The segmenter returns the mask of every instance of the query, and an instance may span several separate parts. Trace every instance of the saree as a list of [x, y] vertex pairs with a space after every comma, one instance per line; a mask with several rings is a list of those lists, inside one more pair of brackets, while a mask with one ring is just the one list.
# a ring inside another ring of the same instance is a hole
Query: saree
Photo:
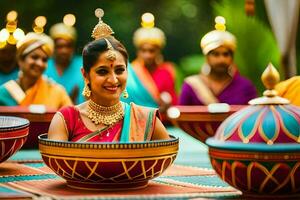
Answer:
[[257, 97], [256, 89], [252, 83], [247, 79], [243, 77], [238, 73], [235, 74], [231, 82], [226, 86], [224, 88], [218, 95], [213, 94], [211, 90], [201, 79], [199, 75], [195, 75], [187, 77], [184, 81], [182, 88], [181, 93], [179, 100], [179, 105], [208, 105], [212, 103], [226, 103], [232, 105], [243, 105], [247, 104], [252, 99]]
[[275, 89], [278, 93], [278, 95], [289, 100], [290, 100], [291, 104], [293, 104], [297, 106], [300, 106], [300, 100], [299, 96], [300, 92], [300, 76], [296, 76], [284, 81], [283, 81], [279, 83], [275, 86]]
[[164, 62], [158, 65], [156, 69], [152, 72], [150, 73], [142, 61], [141, 61], [137, 59], [132, 62], [132, 67], [142, 84], [148, 92], [157, 103], [160, 101], [160, 94], [163, 92], [167, 92], [171, 95], [172, 99], [172, 105], [175, 105], [177, 102], [177, 97], [175, 89], [175, 71], [174, 67], [171, 63], [167, 62]]
[[130, 103], [132, 102], [138, 105], [156, 108], [158, 108], [158, 104], [157, 103], [143, 85], [138, 77], [132, 68], [132, 67], [129, 62], [127, 67], [128, 73], [128, 77], [126, 87], [126, 89], [129, 95], [128, 94], [128, 98], [125, 98], [121, 96], [121, 101], [126, 103]]
[[56, 82], [64, 87], [69, 95], [70, 96], [74, 96], [76, 92], [75, 104], [79, 104], [85, 101], [85, 100], [82, 94], [82, 91], [84, 87], [84, 80], [83, 78], [80, 70], [82, 66], [82, 57], [78, 56], [74, 56], [71, 61], [70, 65], [66, 68], [62, 74], [59, 74], [55, 65], [55, 60], [52, 58], [48, 60], [48, 66], [44, 73], [47, 76], [52, 79]]
[[130, 142], [147, 141], [151, 140], [154, 130], [156, 119], [158, 115], [157, 109], [152, 109], [134, 104], [134, 103], [126, 104], [128, 103], [122, 103], [125, 111], [124, 119], [110, 126], [102, 126], [99, 130], [93, 131], [87, 128], [84, 123], [80, 115], [80, 111], [74, 106], [69, 106], [61, 109], [58, 112], [64, 119], [66, 129], [69, 136], [69, 141], [78, 142]]
[[17, 68], [14, 69], [14, 70], [7, 74], [7, 73], [0, 72], [0, 85], [4, 84], [6, 82], [11, 80], [15, 80], [18, 76], [19, 69]]
[[73, 105], [69, 97], [63, 87], [50, 81], [46, 77], [41, 77], [33, 86], [26, 91], [23, 91], [16, 81], [11, 80], [0, 86], [0, 105], [5, 106], [28, 106], [32, 104], [41, 104], [53, 109], [58, 109], [64, 106]]

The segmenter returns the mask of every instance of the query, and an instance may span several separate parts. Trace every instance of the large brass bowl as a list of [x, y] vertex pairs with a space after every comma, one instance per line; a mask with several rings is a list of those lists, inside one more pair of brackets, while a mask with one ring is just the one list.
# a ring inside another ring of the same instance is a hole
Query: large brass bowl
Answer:
[[59, 141], [55, 141], [47, 139], [47, 135], [41, 135], [39, 138], [39, 148], [43, 159], [47, 166], [51, 168], [55, 173], [67, 181], [67, 185], [73, 188], [93, 190], [119, 190], [143, 188], [147, 186], [149, 180], [154, 178], [160, 175], [172, 164], [176, 157], [178, 150], [178, 139], [173, 138], [169, 140], [152, 141], [146, 142], [124, 143], [80, 143]]

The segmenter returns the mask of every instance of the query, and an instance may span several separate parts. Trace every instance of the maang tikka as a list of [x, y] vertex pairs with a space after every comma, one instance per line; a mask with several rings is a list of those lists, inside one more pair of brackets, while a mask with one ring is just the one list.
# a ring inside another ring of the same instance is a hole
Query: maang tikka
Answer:
[[108, 53], [106, 57], [107, 59], [112, 61], [116, 60], [116, 54], [113, 47], [107, 38], [112, 36], [114, 33], [110, 26], [105, 23], [102, 20], [103, 15], [104, 17], [104, 12], [101, 8], [97, 8], [95, 11], [95, 15], [99, 20], [98, 24], [94, 27], [92, 34], [92, 37], [96, 40], [100, 39], [104, 39], [106, 41], [107, 45]]

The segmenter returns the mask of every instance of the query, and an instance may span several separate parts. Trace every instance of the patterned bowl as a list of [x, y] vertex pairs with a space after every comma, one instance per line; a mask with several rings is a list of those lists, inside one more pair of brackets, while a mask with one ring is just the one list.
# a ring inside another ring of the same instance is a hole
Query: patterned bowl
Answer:
[[0, 163], [1, 163], [5, 161], [16, 152], [20, 149], [25, 142], [27, 138], [29, 130], [29, 122], [27, 119], [16, 117], [4, 116], [0, 116], [0, 150], [1, 148]]
[[269, 197], [273, 199], [280, 197], [296, 197], [300, 196], [300, 115], [300, 107], [291, 105], [288, 100], [277, 96], [277, 92], [273, 88], [279, 78], [272, 66], [268, 66], [263, 74], [262, 79], [268, 90], [264, 91], [264, 96], [250, 101], [248, 106], [233, 114], [224, 121], [218, 129], [214, 137], [206, 140], [207, 145], [209, 146], [209, 153], [212, 165], [216, 172], [225, 182], [242, 191], [245, 196], [252, 196], [265, 198]]
[[178, 115], [172, 116], [168, 115], [169, 119], [172, 123], [174, 125], [180, 128], [187, 133], [198, 140], [204, 143], [206, 139], [215, 135], [217, 129], [222, 122], [230, 115], [244, 107], [246, 107], [242, 105], [231, 105], [229, 112], [217, 113], [213, 113], [209, 112], [207, 106], [175, 106], [171, 109], [177, 109]]
[[0, 115], [19, 117], [28, 119], [30, 122], [29, 133], [27, 139], [25, 143], [22, 147], [22, 149], [38, 149], [38, 135], [42, 134], [47, 132], [51, 121], [53, 117], [56, 112], [56, 110], [51, 109], [47, 108], [44, 112], [32, 112], [35, 110], [29, 109], [33, 106], [30, 107], [18, 106], [0, 106]]
[[52, 169], [55, 173], [67, 181], [67, 185], [73, 188], [93, 190], [118, 190], [137, 189], [146, 187], [149, 180], [154, 178], [160, 175], [172, 164], [176, 157], [178, 150], [178, 139], [173, 138], [169, 140], [152, 141], [146, 142], [124, 143], [79, 143], [48, 140], [46, 134], [39, 136], [39, 148], [43, 159], [46, 165]]
[[278, 144], [268, 145], [256, 143], [242, 144], [238, 142], [222, 142], [218, 141], [213, 138], [209, 138], [206, 142], [209, 146], [209, 152], [211, 163], [216, 172], [225, 182], [243, 192], [244, 195], [254, 199], [261, 198], [268, 198], [275, 199], [281, 197], [300, 197], [300, 144]]

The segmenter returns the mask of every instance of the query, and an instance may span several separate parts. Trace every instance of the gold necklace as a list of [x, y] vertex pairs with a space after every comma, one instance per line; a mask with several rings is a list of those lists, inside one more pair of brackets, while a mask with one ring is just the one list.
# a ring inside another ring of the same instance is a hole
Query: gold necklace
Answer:
[[102, 124], [110, 126], [111, 125], [123, 119], [124, 115], [124, 110], [121, 102], [118, 103], [112, 106], [107, 107], [103, 106], [101, 106], [97, 104], [91, 100], [89, 100], [88, 103], [88, 118], [91, 119], [92, 122], [97, 125], [101, 123]]

